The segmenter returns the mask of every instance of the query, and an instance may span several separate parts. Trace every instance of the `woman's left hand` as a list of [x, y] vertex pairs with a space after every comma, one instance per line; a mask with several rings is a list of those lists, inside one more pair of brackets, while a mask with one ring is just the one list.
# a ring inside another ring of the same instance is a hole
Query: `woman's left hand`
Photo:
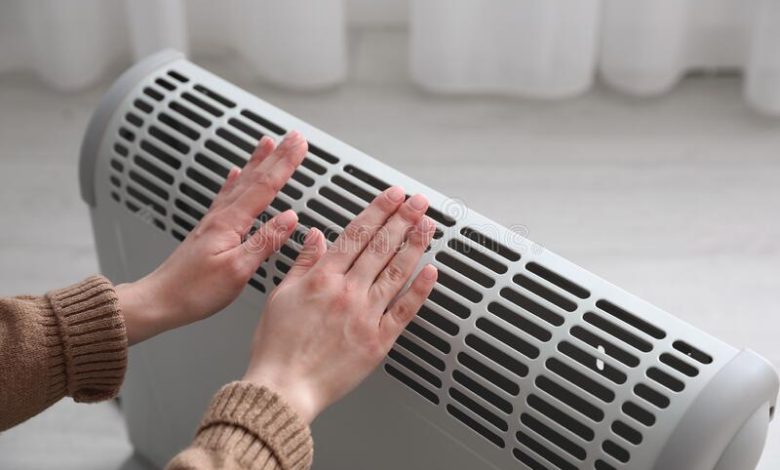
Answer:
[[248, 235], [257, 217], [275, 197], [307, 154], [307, 142], [299, 132], [291, 131], [278, 146], [268, 136], [261, 139], [254, 153], [243, 169], [233, 168], [205, 216], [174, 251], [155, 271], [138, 281], [117, 286], [119, 301], [125, 321], [129, 343], [133, 344], [160, 333], [207, 317], [229, 305], [240, 293], [258, 266], [283, 244], [292, 233], [297, 223], [297, 215], [291, 210], [280, 213], [260, 227], [255, 233]]

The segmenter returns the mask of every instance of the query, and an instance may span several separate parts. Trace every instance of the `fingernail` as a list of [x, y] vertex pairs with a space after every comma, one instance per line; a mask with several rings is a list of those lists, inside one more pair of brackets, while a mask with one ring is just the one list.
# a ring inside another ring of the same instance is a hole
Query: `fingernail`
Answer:
[[422, 194], [416, 194], [409, 199], [409, 203], [412, 208], [419, 211], [423, 210], [427, 207], [428, 203], [427, 199]]
[[281, 213], [276, 217], [275, 222], [277, 226], [282, 227], [289, 229], [293, 228], [297, 222], [297, 216], [295, 212], [291, 209]]
[[431, 281], [436, 279], [438, 271], [437, 270], [433, 265], [427, 264], [423, 269], [422, 274], [424, 279]]
[[302, 140], [302, 135], [299, 131], [295, 130], [290, 130], [286, 135], [284, 139], [285, 143], [286, 141], [288, 145], [293, 145], [297, 143]]
[[387, 195], [390, 200], [394, 202], [401, 202], [404, 198], [405, 194], [403, 189], [399, 186], [393, 186], [387, 190]]

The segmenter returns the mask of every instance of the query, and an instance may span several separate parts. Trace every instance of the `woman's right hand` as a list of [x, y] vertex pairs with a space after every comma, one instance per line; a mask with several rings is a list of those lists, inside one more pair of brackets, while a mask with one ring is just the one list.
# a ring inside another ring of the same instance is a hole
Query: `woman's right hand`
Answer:
[[254, 336], [250, 364], [243, 379], [268, 388], [280, 395], [307, 423], [311, 422], [320, 412], [355, 388], [382, 360], [405, 327], [412, 319], [432, 289], [437, 277], [435, 266], [425, 265], [406, 291], [401, 293], [433, 236], [435, 225], [425, 214], [429, 203], [423, 195], [415, 195], [404, 202], [404, 191], [399, 187], [391, 187], [381, 194], [349, 224], [339, 238], [327, 249], [323, 233], [314, 228], [309, 231], [300, 254], [282, 282], [268, 297], [265, 309]]

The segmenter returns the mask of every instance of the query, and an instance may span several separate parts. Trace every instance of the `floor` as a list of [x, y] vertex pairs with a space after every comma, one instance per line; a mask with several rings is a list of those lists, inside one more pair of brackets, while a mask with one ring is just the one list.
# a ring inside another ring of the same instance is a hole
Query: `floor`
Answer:
[[[467, 97], [452, 99], [424, 94], [402, 80], [404, 59], [391, 51], [386, 60], [358, 61], [351, 84], [321, 94], [294, 94], [251, 82], [247, 72], [229, 60], [204, 60], [199, 62], [283, 108], [502, 223], [527, 231], [529, 238], [737, 346], [749, 346], [780, 366], [780, 200], [780, 121], [761, 118], [745, 107], [739, 79], [735, 77], [689, 78], [666, 97], [645, 100], [625, 98], [600, 87], [580, 98], [553, 103], [514, 99]], [[79, 196], [76, 169], [79, 143], [88, 117], [108, 83], [77, 95], [51, 92], [26, 76], [2, 76], [0, 84], [0, 295], [40, 292], [78, 280], [97, 270], [87, 211]], [[0, 437], [0, 469], [106, 469], [145, 470], [149, 467], [133, 456], [120, 413], [113, 403], [85, 406], [65, 401]], [[780, 425], [774, 424], [759, 470], [780, 469]], [[394, 44], [379, 37], [375, 42], [380, 51]]]

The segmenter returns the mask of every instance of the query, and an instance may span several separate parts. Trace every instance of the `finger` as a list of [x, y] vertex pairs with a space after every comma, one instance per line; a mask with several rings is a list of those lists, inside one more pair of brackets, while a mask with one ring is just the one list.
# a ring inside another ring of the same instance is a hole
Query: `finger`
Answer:
[[[239, 175], [247, 171], [246, 175], [250, 175], [252, 169], [256, 168], [262, 161], [266, 160], [268, 156], [272, 154], [276, 147], [276, 144], [273, 139], [267, 136], [263, 136], [258, 143], [249, 160], [243, 168], [243, 171], [239, 171]], [[243, 192], [242, 190], [246, 185], [247, 176], [243, 178], [238, 178], [232, 186], [230, 191], [225, 194], [224, 199], [225, 204], [229, 204], [235, 201], [239, 195]], [[228, 179], [232, 176], [229, 172]]]
[[[235, 191], [237, 194], [235, 199], [230, 205], [230, 215], [235, 222], [237, 231], [247, 231], [254, 220], [269, 204], [276, 196], [278, 192], [287, 182], [294, 171], [305, 157], [307, 150], [307, 142], [299, 132], [291, 132], [275, 149], [272, 153], [259, 163], [243, 170], [241, 179]], [[273, 162], [272, 166], [268, 167], [269, 162]]]
[[416, 266], [433, 237], [435, 225], [429, 218], [423, 217], [420, 221], [411, 231], [405, 243], [381, 272], [369, 291], [370, 298], [382, 305], [387, 305], [401, 290], [414, 271]]
[[383, 316], [380, 322], [380, 334], [384, 339], [389, 348], [416, 314], [430, 293], [436, 281], [438, 274], [437, 270], [433, 265], [427, 264], [416, 277], [407, 291], [402, 294]]
[[378, 231], [399, 207], [404, 199], [404, 191], [401, 187], [393, 186], [376, 196], [369, 206], [350, 222], [324, 256], [322, 262], [326, 269], [341, 273], [346, 272]]
[[286, 151], [290, 148], [301, 143], [306, 143], [306, 140], [300, 132], [296, 130], [292, 130], [286, 134], [279, 145], [276, 149], [277, 151], [273, 152], [266, 158], [257, 164], [257, 168], [262, 171], [268, 171], [281, 161], [284, 159]]
[[366, 285], [372, 284], [380, 273], [404, 242], [410, 229], [418, 224], [428, 207], [428, 201], [423, 195], [417, 194], [408, 199], [375, 235], [371, 240], [366, 248], [357, 259], [347, 275], [359, 283]]
[[258, 166], [270, 156], [276, 148], [276, 143], [270, 136], [263, 136], [258, 143], [251, 157], [247, 163], [244, 169], [252, 169]]
[[228, 203], [228, 199], [230, 199], [231, 193], [234, 189], [241, 173], [241, 169], [237, 167], [232, 167], [229, 171], [224, 184], [220, 189], [218, 193], [210, 207], [210, 209], [222, 206]]
[[293, 265], [285, 277], [285, 281], [301, 277], [312, 268], [327, 250], [327, 245], [323, 233], [316, 228], [311, 228], [308, 232], [304, 240], [302, 248]]
[[297, 214], [292, 210], [287, 210], [274, 217], [264, 224], [242, 244], [232, 249], [243, 252], [239, 255], [253, 272], [264, 261], [274, 252], [280, 248], [283, 243], [287, 240], [295, 228], [298, 220]]

